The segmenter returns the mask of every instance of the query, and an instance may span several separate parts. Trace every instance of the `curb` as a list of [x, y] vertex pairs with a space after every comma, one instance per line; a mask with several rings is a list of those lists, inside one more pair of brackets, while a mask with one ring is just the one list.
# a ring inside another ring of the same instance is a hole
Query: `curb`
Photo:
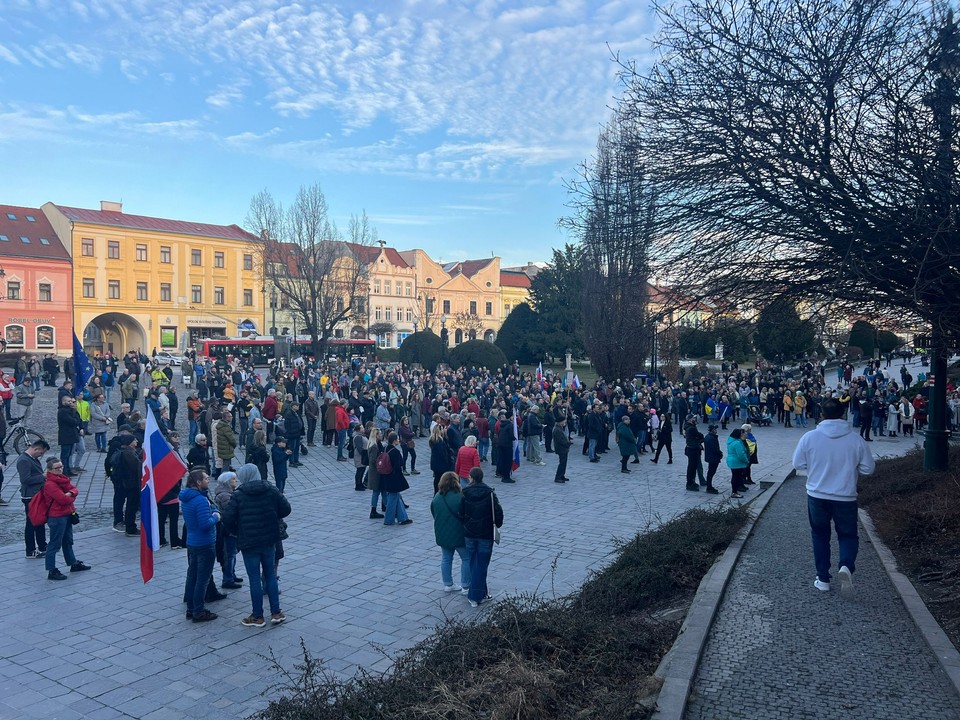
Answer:
[[[703, 578], [673, 645], [664, 657], [653, 675], [663, 681], [656, 702], [656, 709], [652, 716], [656, 720], [682, 720], [684, 715], [690, 691], [711, 626], [741, 551], [761, 514], [785, 481], [795, 476], [797, 471], [791, 469], [783, 480], [773, 481], [771, 486], [750, 502], [753, 506], [750, 519]], [[960, 663], [956, 668], [960, 677]]]
[[896, 591], [926, 643], [937, 659], [956, 691], [960, 696], [960, 654], [926, 606], [908, 577], [899, 571], [895, 557], [879, 536], [872, 520], [866, 510], [858, 509], [859, 519], [878, 555]]

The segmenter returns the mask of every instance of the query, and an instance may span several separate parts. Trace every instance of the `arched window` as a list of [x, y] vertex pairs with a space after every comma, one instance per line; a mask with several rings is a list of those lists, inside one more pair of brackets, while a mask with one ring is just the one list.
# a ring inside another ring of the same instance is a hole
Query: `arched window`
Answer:
[[469, 333], [469, 338], [472, 342], [472, 340], [476, 340], [477, 333], [475, 329], [471, 329]]
[[455, 332], [455, 344], [458, 345], [463, 342], [463, 332], [461, 329], [457, 328]]
[[51, 349], [55, 348], [55, 328], [49, 325], [39, 325], [36, 329], [36, 345], [37, 349]]
[[488, 342], [494, 342], [495, 338], [495, 332], [492, 330], [487, 330], [484, 334], [484, 340]]
[[25, 341], [24, 326], [17, 324], [5, 325], [4, 332], [4, 337], [7, 349], [17, 348], [21, 349], [25, 347], [24, 343]]

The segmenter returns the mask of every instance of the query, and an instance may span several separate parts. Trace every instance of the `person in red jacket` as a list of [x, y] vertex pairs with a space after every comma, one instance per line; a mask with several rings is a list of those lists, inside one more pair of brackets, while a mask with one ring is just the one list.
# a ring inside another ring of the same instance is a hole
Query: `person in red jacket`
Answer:
[[472, 435], [468, 435], [465, 440], [465, 444], [459, 448], [455, 466], [455, 471], [461, 482], [461, 487], [465, 487], [469, 484], [470, 470], [475, 467], [480, 468], [480, 456], [476, 448], [477, 442], [477, 438]]
[[337, 403], [335, 411], [336, 417], [335, 425], [337, 434], [337, 461], [345, 462], [349, 460], [344, 454], [346, 439], [346, 434], [350, 424], [349, 416], [344, 407], [343, 403]]
[[267, 422], [266, 433], [267, 441], [269, 444], [274, 427], [274, 423], [278, 410], [278, 406], [276, 398], [276, 390], [272, 388], [268, 391], [261, 413], [263, 417]]
[[90, 570], [89, 566], [76, 559], [73, 549], [73, 535], [71, 517], [75, 511], [75, 502], [79, 491], [63, 473], [64, 465], [60, 458], [50, 457], [46, 460], [47, 473], [45, 483], [41, 491], [43, 503], [48, 509], [48, 525], [51, 530], [45, 557], [45, 564], [49, 580], [65, 580], [66, 578], [56, 566], [56, 556], [61, 547], [65, 562], [69, 565], [72, 572]]

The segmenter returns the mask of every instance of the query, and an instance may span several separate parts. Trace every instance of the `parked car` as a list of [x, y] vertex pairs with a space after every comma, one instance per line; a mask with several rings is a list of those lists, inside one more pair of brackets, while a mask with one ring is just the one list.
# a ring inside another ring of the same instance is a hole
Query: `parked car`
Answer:
[[182, 364], [182, 357], [165, 351], [163, 352], [158, 352], [155, 358], [158, 363], [179, 366]]

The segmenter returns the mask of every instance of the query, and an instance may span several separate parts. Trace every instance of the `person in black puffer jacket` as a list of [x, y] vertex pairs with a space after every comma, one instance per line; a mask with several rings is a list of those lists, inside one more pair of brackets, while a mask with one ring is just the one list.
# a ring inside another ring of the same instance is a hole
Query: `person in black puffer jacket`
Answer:
[[276, 547], [281, 539], [281, 520], [292, 512], [290, 504], [275, 486], [261, 479], [259, 469], [254, 464], [245, 464], [236, 471], [238, 485], [224, 511], [222, 522], [223, 530], [237, 538], [237, 546], [242, 554], [248, 576], [252, 607], [252, 614], [241, 622], [246, 626], [262, 627], [265, 623], [263, 612], [263, 590], [261, 572], [265, 583], [270, 605], [272, 623], [277, 624], [286, 619], [279, 605], [279, 590], [276, 573]]
[[471, 579], [468, 598], [472, 607], [477, 607], [479, 603], [488, 598], [487, 581], [487, 571], [492, 556], [494, 532], [494, 525], [499, 528], [503, 523], [503, 512], [496, 495], [490, 486], [483, 483], [483, 470], [475, 467], [470, 470], [470, 484], [463, 490], [460, 511], [460, 519], [464, 526], [465, 543], [470, 566]]

